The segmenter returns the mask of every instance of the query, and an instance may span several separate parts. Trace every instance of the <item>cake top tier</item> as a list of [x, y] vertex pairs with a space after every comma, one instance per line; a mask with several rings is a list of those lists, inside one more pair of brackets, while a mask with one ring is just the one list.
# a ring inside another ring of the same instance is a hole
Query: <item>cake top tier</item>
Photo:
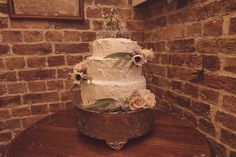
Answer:
[[121, 38], [104, 38], [106, 39], [101, 39], [94, 41], [93, 46], [93, 57], [103, 57], [101, 58], [108, 56], [108, 55], [120, 52], [128, 52], [132, 53], [132, 50], [138, 46], [136, 42], [129, 39]]

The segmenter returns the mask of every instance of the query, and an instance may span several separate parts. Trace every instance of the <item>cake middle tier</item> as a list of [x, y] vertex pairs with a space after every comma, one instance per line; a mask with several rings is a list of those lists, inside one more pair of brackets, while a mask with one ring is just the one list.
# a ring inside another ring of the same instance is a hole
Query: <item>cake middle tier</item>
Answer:
[[90, 57], [88, 60], [87, 73], [88, 77], [92, 79], [92, 80], [117, 81], [132, 81], [139, 80], [143, 78], [142, 72], [142, 68], [140, 67], [135, 66], [131, 66], [132, 63], [133, 65], [132, 61], [123, 60], [111, 59], [106, 59], [95, 57]]
[[138, 91], [146, 89], [146, 82], [144, 76], [142, 79], [135, 81], [94, 81], [94, 80], [89, 84], [81, 84], [81, 92], [82, 100], [83, 102], [82, 107], [84, 107], [88, 106], [92, 104], [97, 100], [107, 98], [112, 98], [116, 100], [123, 100], [131, 95], [134, 90], [138, 90]]

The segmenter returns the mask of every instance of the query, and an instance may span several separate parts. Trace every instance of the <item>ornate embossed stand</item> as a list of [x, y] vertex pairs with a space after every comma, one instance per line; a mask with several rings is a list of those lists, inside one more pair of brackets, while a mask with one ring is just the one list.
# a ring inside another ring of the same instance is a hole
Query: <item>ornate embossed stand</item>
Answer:
[[88, 136], [94, 138], [102, 140], [105, 140], [109, 147], [110, 147], [115, 150], [121, 150], [128, 140], [134, 138], [139, 137], [147, 133], [151, 130], [154, 119], [153, 114], [153, 110], [148, 110], [134, 111], [127, 113], [99, 113], [83, 110], [78, 108], [78, 127], [79, 131]]

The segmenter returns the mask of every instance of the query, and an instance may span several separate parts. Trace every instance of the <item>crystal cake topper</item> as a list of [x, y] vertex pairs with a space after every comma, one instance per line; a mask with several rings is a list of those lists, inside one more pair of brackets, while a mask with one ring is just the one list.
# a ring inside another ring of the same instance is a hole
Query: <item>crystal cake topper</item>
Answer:
[[130, 33], [126, 30], [125, 25], [125, 21], [121, 19], [118, 13], [117, 9], [111, 9], [107, 14], [103, 15], [104, 20], [103, 25], [103, 29], [98, 35], [99, 38], [130, 38]]

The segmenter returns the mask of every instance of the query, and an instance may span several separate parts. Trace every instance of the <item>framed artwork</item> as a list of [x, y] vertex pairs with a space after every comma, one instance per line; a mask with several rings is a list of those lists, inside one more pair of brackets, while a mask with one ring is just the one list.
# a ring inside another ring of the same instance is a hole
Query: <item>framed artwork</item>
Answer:
[[11, 18], [16, 19], [41, 19], [60, 20], [83, 20], [84, 18], [84, 11], [83, 0], [8, 0], [10, 15]]

